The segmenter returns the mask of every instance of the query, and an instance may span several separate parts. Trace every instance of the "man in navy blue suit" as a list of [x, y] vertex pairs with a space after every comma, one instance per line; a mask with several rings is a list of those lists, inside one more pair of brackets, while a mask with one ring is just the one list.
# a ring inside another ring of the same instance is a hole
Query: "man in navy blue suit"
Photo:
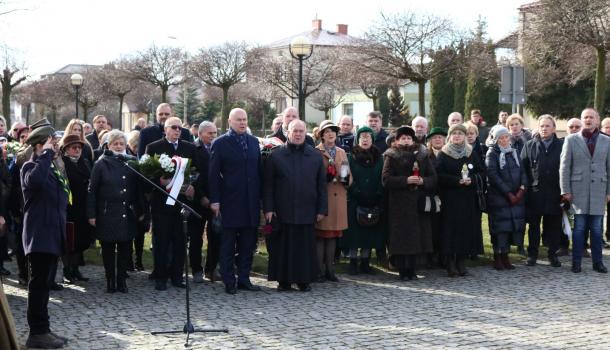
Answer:
[[[220, 254], [220, 271], [227, 294], [235, 294], [238, 289], [253, 291], [259, 291], [260, 287], [253, 285], [249, 277], [254, 252], [257, 240], [257, 229], [260, 218], [261, 180], [261, 158], [258, 140], [247, 133], [247, 114], [245, 110], [236, 107], [229, 113], [229, 122], [230, 130], [216, 139], [212, 144], [209, 171], [209, 187], [211, 208], [215, 216], [221, 215], [222, 227], [222, 232]], [[238, 276], [236, 281], [234, 265], [237, 251]]]
[[[146, 153], [146, 147], [151, 143], [160, 140], [165, 136], [164, 127], [165, 122], [172, 114], [172, 110], [170, 104], [166, 103], [160, 103], [156, 110], [156, 117], [157, 123], [147, 127], [141, 130], [137, 154], [139, 158]], [[193, 139], [188, 129], [181, 127], [180, 139], [189, 142], [193, 142]]]

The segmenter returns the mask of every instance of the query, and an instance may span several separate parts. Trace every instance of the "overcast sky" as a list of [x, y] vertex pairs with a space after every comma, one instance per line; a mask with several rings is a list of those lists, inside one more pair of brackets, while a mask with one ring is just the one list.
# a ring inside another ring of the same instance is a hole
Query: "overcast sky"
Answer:
[[26, 8], [0, 17], [0, 46], [3, 57], [5, 52], [25, 63], [29, 75], [34, 76], [55, 71], [67, 64], [101, 64], [145, 48], [152, 44], [184, 47], [193, 53], [198, 48], [228, 41], [243, 40], [256, 44], [265, 44], [310, 29], [312, 20], [317, 16], [321, 20], [324, 29], [335, 30], [337, 23], [348, 24], [349, 34], [359, 36], [377, 19], [380, 11], [389, 13], [409, 10], [449, 17], [462, 29], [472, 28], [480, 14], [488, 21], [488, 35], [496, 41], [515, 29], [517, 22], [517, 8], [529, 0], [466, 0], [462, 1], [446, 0], [375, 0], [363, 1], [345, 0], [265, 1], [240, 0], [218, 1], [175, 0], [169, 1], [145, 0], [6, 0], [0, 6], [0, 12], [16, 8]]

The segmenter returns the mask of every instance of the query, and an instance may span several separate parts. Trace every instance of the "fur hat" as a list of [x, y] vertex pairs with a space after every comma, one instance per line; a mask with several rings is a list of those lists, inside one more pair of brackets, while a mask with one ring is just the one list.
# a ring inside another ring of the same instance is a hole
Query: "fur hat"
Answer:
[[78, 135], [68, 135], [62, 140], [62, 144], [59, 150], [63, 151], [69, 146], [77, 143], [81, 144], [81, 147], [84, 147], [85, 143], [82, 141]]
[[415, 139], [415, 133], [414, 129], [409, 126], [401, 126], [395, 130], [396, 136], [396, 140], [401, 139], [399, 138], [403, 135], [407, 135], [410, 136], [414, 141]]

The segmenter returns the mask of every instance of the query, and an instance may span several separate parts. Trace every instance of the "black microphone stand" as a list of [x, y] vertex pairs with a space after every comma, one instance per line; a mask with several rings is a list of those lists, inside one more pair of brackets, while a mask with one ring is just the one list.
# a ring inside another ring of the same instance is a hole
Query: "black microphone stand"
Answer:
[[128, 164], [127, 159], [123, 158], [123, 164], [130, 170], [166, 196], [172, 199], [181, 206], [181, 212], [183, 227], [183, 232], [185, 236], [185, 241], [184, 248], [185, 254], [186, 296], [185, 300], [186, 304], [186, 322], [182, 330], [173, 330], [153, 331], [150, 335], [186, 333], [186, 341], [183, 347], [189, 347], [189, 342], [190, 334], [195, 333], [221, 332], [228, 333], [228, 329], [224, 328], [217, 328], [195, 329], [190, 319], [190, 290], [188, 274], [189, 268], [189, 260], [188, 247], [190, 243], [188, 232], [188, 219], [189, 215], [193, 215], [201, 220], [202, 218], [197, 212], [186, 204], [175, 198], [165, 190]]

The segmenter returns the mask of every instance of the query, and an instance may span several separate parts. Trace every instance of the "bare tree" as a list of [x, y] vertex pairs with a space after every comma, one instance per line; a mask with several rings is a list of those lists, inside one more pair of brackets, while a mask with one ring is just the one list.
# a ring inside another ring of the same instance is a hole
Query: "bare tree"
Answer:
[[365, 34], [364, 39], [353, 46], [353, 63], [371, 72], [401, 80], [409, 80], [418, 84], [419, 102], [419, 114], [425, 115], [425, 84], [436, 75], [454, 68], [450, 60], [445, 60], [446, 64], [434, 64], [434, 52], [438, 49], [454, 42], [455, 32], [450, 20], [432, 15], [419, 15], [412, 12], [391, 15], [382, 13], [378, 21]]
[[524, 32], [524, 56], [536, 63], [545, 70], [547, 74], [563, 70], [571, 75], [572, 83], [587, 77], [595, 76], [595, 89], [594, 106], [600, 113], [604, 113], [604, 102], [606, 87], [606, 66], [608, 62], [607, 54], [610, 49], [610, 0], [542, 0], [535, 6], [531, 6], [529, 10], [533, 16], [529, 16], [528, 28]]
[[223, 132], [227, 130], [227, 120], [229, 112], [229, 91], [231, 87], [237, 84], [245, 79], [246, 73], [248, 47], [245, 42], [228, 42], [218, 46], [201, 49], [189, 65], [192, 75], [206, 85], [220, 88], [223, 94], [222, 103], [222, 117], [221, 128]]
[[335, 88], [335, 87], [331, 85], [327, 85], [316, 92], [310, 97], [310, 105], [316, 109], [324, 112], [326, 119], [330, 119], [330, 111], [341, 104], [343, 102], [345, 95], [347, 91], [344, 89]]
[[67, 91], [70, 86], [69, 78], [66, 77], [50, 76], [40, 80], [36, 81], [26, 86], [24, 94], [29, 94], [31, 101], [37, 104], [37, 106], [42, 107], [36, 109], [41, 113], [40, 117], [45, 116], [50, 118], [53, 125], [56, 125], [59, 110], [62, 106], [67, 105], [70, 101], [74, 101], [74, 97], [71, 98]]
[[14, 62], [10, 62], [10, 58], [8, 56], [4, 59], [6, 60], [5, 67], [2, 72], [2, 76], [0, 76], [0, 82], [2, 89], [2, 112], [6, 119], [10, 119], [11, 114], [10, 111], [10, 97], [13, 89], [26, 80], [27, 76], [23, 73], [23, 69], [18, 67]]
[[106, 96], [114, 99], [118, 99], [118, 112], [116, 121], [120, 125], [122, 125], [122, 110], [126, 95], [135, 89], [137, 82], [130, 77], [126, 69], [129, 64], [126, 60], [120, 60], [118, 61], [107, 64], [94, 75], [95, 82], [100, 90], [104, 92]]
[[125, 65], [125, 69], [132, 78], [146, 82], [154, 85], [161, 89], [161, 102], [167, 102], [167, 93], [170, 87], [182, 84], [184, 79], [184, 53], [180, 48], [164, 47], [158, 47], [154, 45], [144, 51], [140, 52], [134, 57], [128, 60]]

